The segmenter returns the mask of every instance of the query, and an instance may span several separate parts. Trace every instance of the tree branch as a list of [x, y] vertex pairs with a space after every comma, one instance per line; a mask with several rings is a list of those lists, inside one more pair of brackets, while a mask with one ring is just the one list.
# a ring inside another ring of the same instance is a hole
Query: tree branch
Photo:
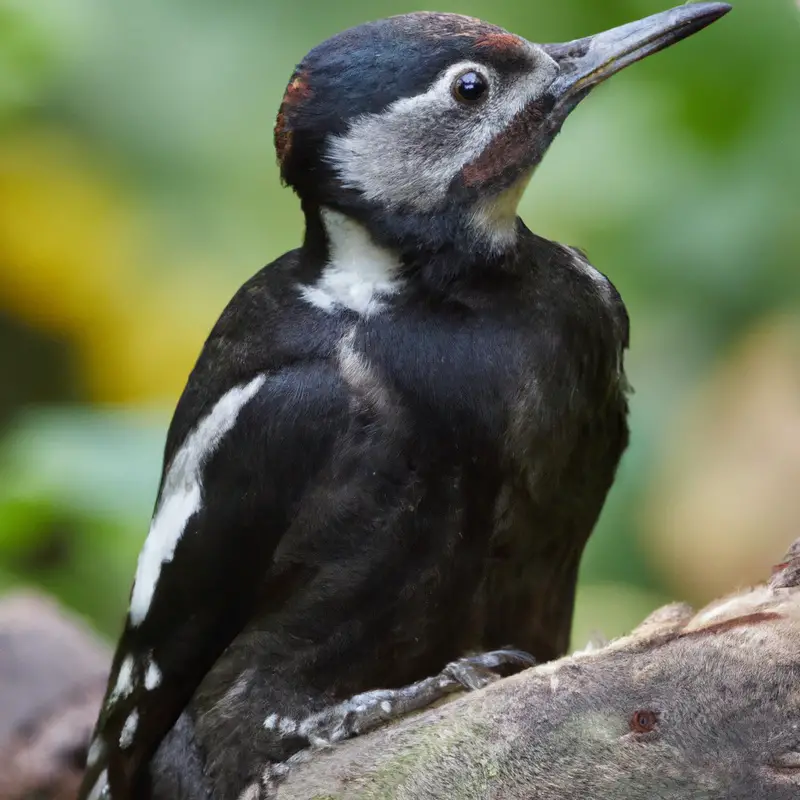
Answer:
[[[800, 539], [767, 584], [717, 602], [697, 614], [684, 605], [667, 606], [651, 615], [629, 636], [603, 647], [543, 665], [326, 751], [302, 754], [277, 792], [277, 800], [581, 800], [657, 798], [789, 800], [800, 792]], [[107, 654], [50, 605], [29, 597], [0, 603], [0, 636], [21, 658], [0, 657], [0, 765], [0, 799], [20, 800], [38, 789], [37, 797], [67, 798], [77, 776], [75, 759], [85, 742], [100, 695]], [[65, 767], [64, 753], [72, 753], [73, 763]], [[20, 641], [28, 641], [27, 651], [17, 649]]]

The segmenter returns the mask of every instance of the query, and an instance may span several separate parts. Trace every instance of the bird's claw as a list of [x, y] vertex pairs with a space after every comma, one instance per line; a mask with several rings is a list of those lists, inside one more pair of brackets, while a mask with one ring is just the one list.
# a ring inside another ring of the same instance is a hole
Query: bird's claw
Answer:
[[443, 670], [442, 675], [453, 680], [468, 690], [477, 690], [501, 678], [534, 666], [536, 662], [533, 656], [523, 651], [507, 648], [461, 658], [448, 664]]

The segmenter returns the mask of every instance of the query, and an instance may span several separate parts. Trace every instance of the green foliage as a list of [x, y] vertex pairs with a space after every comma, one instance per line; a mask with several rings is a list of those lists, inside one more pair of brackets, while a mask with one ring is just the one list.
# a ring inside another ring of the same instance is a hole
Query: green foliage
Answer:
[[[739, 0], [733, 13], [706, 32], [618, 76], [578, 110], [536, 176], [520, 213], [537, 232], [583, 247], [622, 292], [632, 317], [633, 443], [584, 565], [580, 631], [629, 623], [672, 592], [647, 556], [647, 532], [639, 511], [682, 403], [755, 319], [800, 306], [800, 203], [800, 105], [795, 101], [800, 68], [800, 16], [790, 0]], [[256, 0], [107, 3], [100, 0], [14, 0], [0, 9], [0, 130], [57, 133], [77, 144], [108, 181], [143, 234], [135, 260], [137, 281], [152, 288], [171, 280], [182, 287], [182, 306], [190, 307], [198, 285], [213, 285], [218, 310], [248, 274], [299, 242], [301, 222], [296, 202], [278, 183], [271, 142], [274, 115], [293, 66], [317, 41], [351, 24], [417, 7], [403, 0], [321, 5], [317, 0]], [[142, 412], [142, 397], [129, 397], [121, 410], [97, 406], [86, 374], [76, 368], [74, 389], [82, 403], [35, 408], [19, 404], [0, 442], [0, 587], [31, 581], [53, 591], [112, 634], [118, 624], [155, 495], [168, 413], [177, 398], [154, 391], [146, 399], [161, 409], [157, 415]], [[537, 41], [573, 39], [667, 6], [652, 0], [539, 0], [449, 0], [438, 8], [482, 16]], [[7, 286], [0, 271], [0, 314], [23, 314]], [[596, 586], [618, 586], [618, 604], [597, 601]], [[191, 326], [200, 341], [207, 325], [176, 316], [175, 331]], [[153, 353], [169, 347], [170, 336], [151, 341]], [[23, 274], [28, 265], [7, 263], [8, 274]], [[7, 259], [0, 211], [0, 262]], [[596, 620], [591, 607], [603, 608], [612, 619]], [[113, 373], [112, 345], [104, 371]], [[48, 332], [46, 319], [32, 323]]]
[[22, 414], [0, 443], [0, 563], [3, 567], [0, 580], [7, 586], [31, 579], [64, 599], [76, 608], [93, 616], [101, 627], [110, 632], [115, 631], [123, 612], [134, 562], [141, 542], [141, 534], [156, 491], [164, 422], [146, 416], [88, 409], [75, 410], [29, 411]]

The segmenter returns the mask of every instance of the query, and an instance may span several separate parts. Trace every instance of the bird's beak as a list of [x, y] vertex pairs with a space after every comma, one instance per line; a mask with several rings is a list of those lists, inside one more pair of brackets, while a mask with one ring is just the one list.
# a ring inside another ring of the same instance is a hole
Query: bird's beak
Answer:
[[700, 2], [687, 4], [598, 34], [562, 44], [543, 45], [543, 49], [559, 64], [560, 73], [550, 88], [557, 105], [573, 106], [595, 86], [629, 65], [662, 50], [699, 31], [731, 11], [731, 5], [719, 2]]

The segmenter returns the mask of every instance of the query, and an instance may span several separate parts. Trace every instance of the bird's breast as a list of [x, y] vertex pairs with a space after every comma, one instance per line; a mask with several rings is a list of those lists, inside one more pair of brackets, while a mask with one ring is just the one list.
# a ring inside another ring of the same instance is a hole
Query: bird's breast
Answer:
[[545, 454], [553, 468], [580, 436], [602, 428], [602, 420], [624, 403], [625, 386], [622, 365], [623, 340], [608, 309], [601, 309], [594, 319], [577, 309], [571, 313], [544, 312], [534, 304], [520, 304], [518, 314], [503, 309], [459, 317], [396, 313], [354, 325], [343, 338], [338, 351], [341, 374], [353, 394], [394, 426], [402, 421], [421, 440], [450, 447], [454, 458], [511, 460], [528, 466]]

